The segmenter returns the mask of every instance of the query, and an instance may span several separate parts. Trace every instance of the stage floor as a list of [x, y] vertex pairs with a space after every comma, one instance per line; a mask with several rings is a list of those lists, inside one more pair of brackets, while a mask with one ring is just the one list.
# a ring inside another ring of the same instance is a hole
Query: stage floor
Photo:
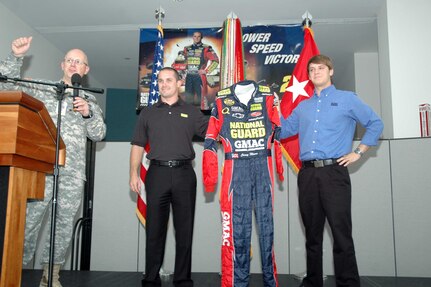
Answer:
[[[94, 271], [62, 271], [60, 273], [60, 281], [64, 287], [126, 287], [141, 286], [142, 273], [134, 272], [116, 272]], [[431, 287], [431, 278], [395, 277], [386, 277], [364, 276], [361, 279], [361, 287]], [[216, 273], [193, 273], [192, 277], [194, 281], [194, 286], [199, 287], [220, 287], [220, 276]], [[42, 272], [41, 270], [23, 270], [22, 277], [22, 287], [37, 287], [40, 281]], [[294, 287], [298, 286], [300, 282], [291, 275], [279, 275], [279, 283], [280, 287]], [[263, 287], [262, 278], [260, 274], [251, 274], [250, 283], [249, 287]], [[335, 278], [329, 275], [324, 284], [325, 287], [335, 287]], [[163, 287], [169, 287], [173, 286], [171, 276], [163, 281]]]

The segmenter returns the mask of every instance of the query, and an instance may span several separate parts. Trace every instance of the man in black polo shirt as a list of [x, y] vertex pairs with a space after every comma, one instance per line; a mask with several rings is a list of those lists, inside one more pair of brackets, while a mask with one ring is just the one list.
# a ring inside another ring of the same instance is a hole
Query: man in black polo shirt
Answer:
[[195, 154], [192, 143], [192, 139], [195, 135], [204, 138], [208, 123], [208, 118], [197, 108], [184, 102], [179, 95], [179, 89], [181, 85], [180, 77], [175, 69], [167, 67], [161, 70], [158, 76], [158, 84], [160, 95], [159, 102], [141, 110], [132, 141], [130, 160], [130, 188], [137, 193], [140, 191], [140, 166], [144, 152], [145, 145], [149, 142], [151, 147], [147, 157], [150, 161], [150, 166], [147, 172], [145, 183], [147, 198], [146, 241], [146, 260], [145, 275], [141, 286], [161, 286], [159, 271], [163, 262], [168, 222], [171, 204], [173, 212], [173, 222], [175, 230], [176, 250], [174, 280], [174, 286], [194, 286], [191, 277], [191, 257], [197, 180], [192, 164]]

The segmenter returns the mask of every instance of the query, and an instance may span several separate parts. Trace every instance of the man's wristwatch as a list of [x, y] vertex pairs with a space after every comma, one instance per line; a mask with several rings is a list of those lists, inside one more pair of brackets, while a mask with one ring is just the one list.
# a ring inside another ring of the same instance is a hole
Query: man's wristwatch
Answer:
[[89, 109], [89, 114], [86, 116], [81, 116], [85, 119], [88, 119], [93, 117], [93, 113], [91, 109]]
[[354, 153], [360, 155], [361, 157], [364, 153], [358, 148], [357, 147], [354, 151]]

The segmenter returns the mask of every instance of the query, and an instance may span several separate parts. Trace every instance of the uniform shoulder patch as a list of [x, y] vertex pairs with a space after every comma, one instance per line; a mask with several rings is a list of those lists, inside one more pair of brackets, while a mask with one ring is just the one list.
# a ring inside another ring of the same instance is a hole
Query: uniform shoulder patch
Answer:
[[269, 93], [271, 92], [270, 88], [267, 86], [265, 86], [259, 85], [259, 90], [260, 92]]
[[222, 90], [221, 90], [217, 93], [217, 97], [224, 96], [231, 94], [230, 88], [226, 88]]

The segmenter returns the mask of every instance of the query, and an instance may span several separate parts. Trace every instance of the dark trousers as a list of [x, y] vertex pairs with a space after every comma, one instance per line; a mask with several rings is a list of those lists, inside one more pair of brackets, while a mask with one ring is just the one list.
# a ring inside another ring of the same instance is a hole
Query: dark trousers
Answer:
[[325, 219], [327, 219], [333, 236], [333, 254], [336, 282], [336, 286], [360, 286], [360, 282], [356, 260], [352, 232], [351, 209], [351, 185], [349, 173], [347, 168], [337, 165], [333, 165], [320, 168], [310, 167], [306, 167], [301, 169], [298, 176], [299, 198], [299, 207], [306, 234], [307, 271], [307, 275], [304, 281], [304, 286], [309, 287], [319, 287], [323, 286], [322, 255], [322, 247]]
[[159, 272], [163, 262], [168, 223], [169, 216], [171, 205], [173, 213], [173, 223], [175, 231], [176, 250], [174, 276], [174, 286], [193, 286], [193, 282], [191, 279], [191, 267], [192, 245], [195, 206], [196, 196], [196, 175], [191, 164], [178, 167], [170, 167], [150, 165], [146, 176], [145, 185], [147, 196], [146, 243], [146, 258], [145, 275], [141, 286], [161, 286], [161, 282]]

